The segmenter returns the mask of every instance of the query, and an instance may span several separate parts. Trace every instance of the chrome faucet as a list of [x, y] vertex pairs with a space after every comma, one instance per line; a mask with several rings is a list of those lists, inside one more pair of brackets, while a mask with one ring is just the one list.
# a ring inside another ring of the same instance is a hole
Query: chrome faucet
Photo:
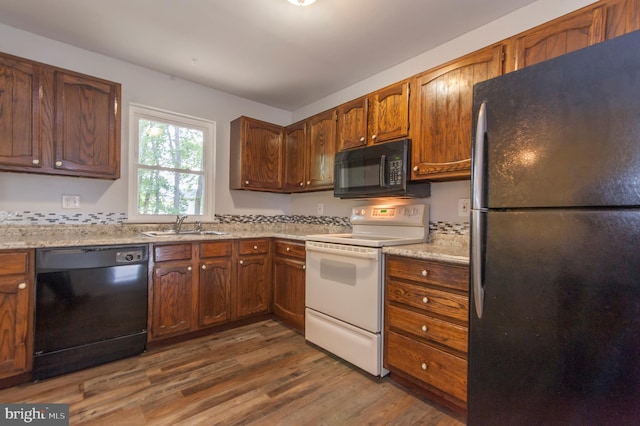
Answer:
[[189, 216], [186, 215], [177, 215], [175, 224], [174, 225], [174, 230], [176, 234], [180, 233], [184, 220]]

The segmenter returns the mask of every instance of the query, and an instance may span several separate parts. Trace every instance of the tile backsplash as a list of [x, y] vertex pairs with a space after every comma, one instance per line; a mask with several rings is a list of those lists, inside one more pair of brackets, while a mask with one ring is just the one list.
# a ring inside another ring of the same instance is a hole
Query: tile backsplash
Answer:
[[[75, 213], [57, 212], [7, 211], [0, 211], [0, 225], [13, 225], [17, 226], [34, 225], [115, 225], [125, 223], [128, 218], [127, 213], [119, 212]], [[258, 223], [262, 224], [277, 223], [316, 225], [350, 226], [350, 221], [348, 217], [313, 216], [299, 215], [231, 215], [227, 214], [221, 215], [215, 214], [215, 221], [224, 224], [245, 224]], [[455, 223], [438, 221], [429, 223], [429, 229], [430, 233], [454, 235], [469, 235], [469, 222]]]

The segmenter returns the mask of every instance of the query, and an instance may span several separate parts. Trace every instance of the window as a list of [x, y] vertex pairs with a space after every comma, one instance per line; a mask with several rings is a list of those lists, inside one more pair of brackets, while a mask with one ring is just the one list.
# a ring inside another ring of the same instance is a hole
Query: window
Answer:
[[214, 154], [215, 150], [213, 122], [137, 105], [130, 105], [130, 170], [129, 221], [154, 221], [173, 220], [176, 215], [196, 216], [199, 220], [213, 220], [214, 180]]

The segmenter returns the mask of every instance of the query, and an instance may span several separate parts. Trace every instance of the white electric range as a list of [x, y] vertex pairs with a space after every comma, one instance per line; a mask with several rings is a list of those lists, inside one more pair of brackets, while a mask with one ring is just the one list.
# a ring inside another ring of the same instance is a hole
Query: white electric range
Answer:
[[424, 242], [428, 236], [428, 206], [421, 204], [406, 205], [372, 205], [353, 208], [351, 218], [353, 232], [345, 234], [323, 234], [307, 236], [306, 251], [305, 338], [310, 341], [375, 376], [385, 376], [388, 372], [382, 365], [383, 290], [383, 272], [382, 247]]

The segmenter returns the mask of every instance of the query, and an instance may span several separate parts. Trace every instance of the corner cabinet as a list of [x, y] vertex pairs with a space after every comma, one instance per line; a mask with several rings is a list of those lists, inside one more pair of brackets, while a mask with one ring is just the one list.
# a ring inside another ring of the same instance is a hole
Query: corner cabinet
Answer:
[[278, 192], [282, 190], [283, 182], [283, 128], [277, 125], [243, 116], [231, 122], [230, 135], [230, 189], [242, 189]]
[[461, 411], [466, 411], [467, 387], [468, 316], [469, 309], [468, 288], [468, 266], [450, 264], [388, 255], [386, 259], [385, 286], [385, 314], [384, 365], [394, 377], [411, 384], [439, 402]]
[[33, 252], [29, 250], [12, 250], [10, 251], [0, 251], [0, 319], [0, 379], [4, 379], [19, 375], [30, 371], [32, 367], [33, 351], [33, 322], [34, 278]]
[[119, 100], [121, 88], [120, 84], [0, 53], [0, 93], [5, 93], [0, 98], [0, 138], [3, 142], [0, 148], [0, 170], [9, 171], [110, 179], [118, 179], [120, 175], [120, 153], [121, 124]]
[[333, 189], [334, 179], [334, 158], [336, 150], [336, 110], [334, 109], [315, 115], [307, 120], [307, 137], [308, 142], [307, 163], [306, 186], [306, 190], [314, 190]]
[[297, 241], [276, 239], [273, 243], [273, 272], [272, 276], [273, 284], [273, 313], [284, 322], [300, 332], [304, 332], [305, 304], [305, 292], [306, 254], [304, 242]]
[[471, 153], [473, 84], [501, 75], [503, 67], [503, 45], [496, 45], [473, 53], [442, 66], [419, 75], [416, 80], [416, 88], [412, 100], [412, 179], [446, 180], [469, 179], [471, 169]]

